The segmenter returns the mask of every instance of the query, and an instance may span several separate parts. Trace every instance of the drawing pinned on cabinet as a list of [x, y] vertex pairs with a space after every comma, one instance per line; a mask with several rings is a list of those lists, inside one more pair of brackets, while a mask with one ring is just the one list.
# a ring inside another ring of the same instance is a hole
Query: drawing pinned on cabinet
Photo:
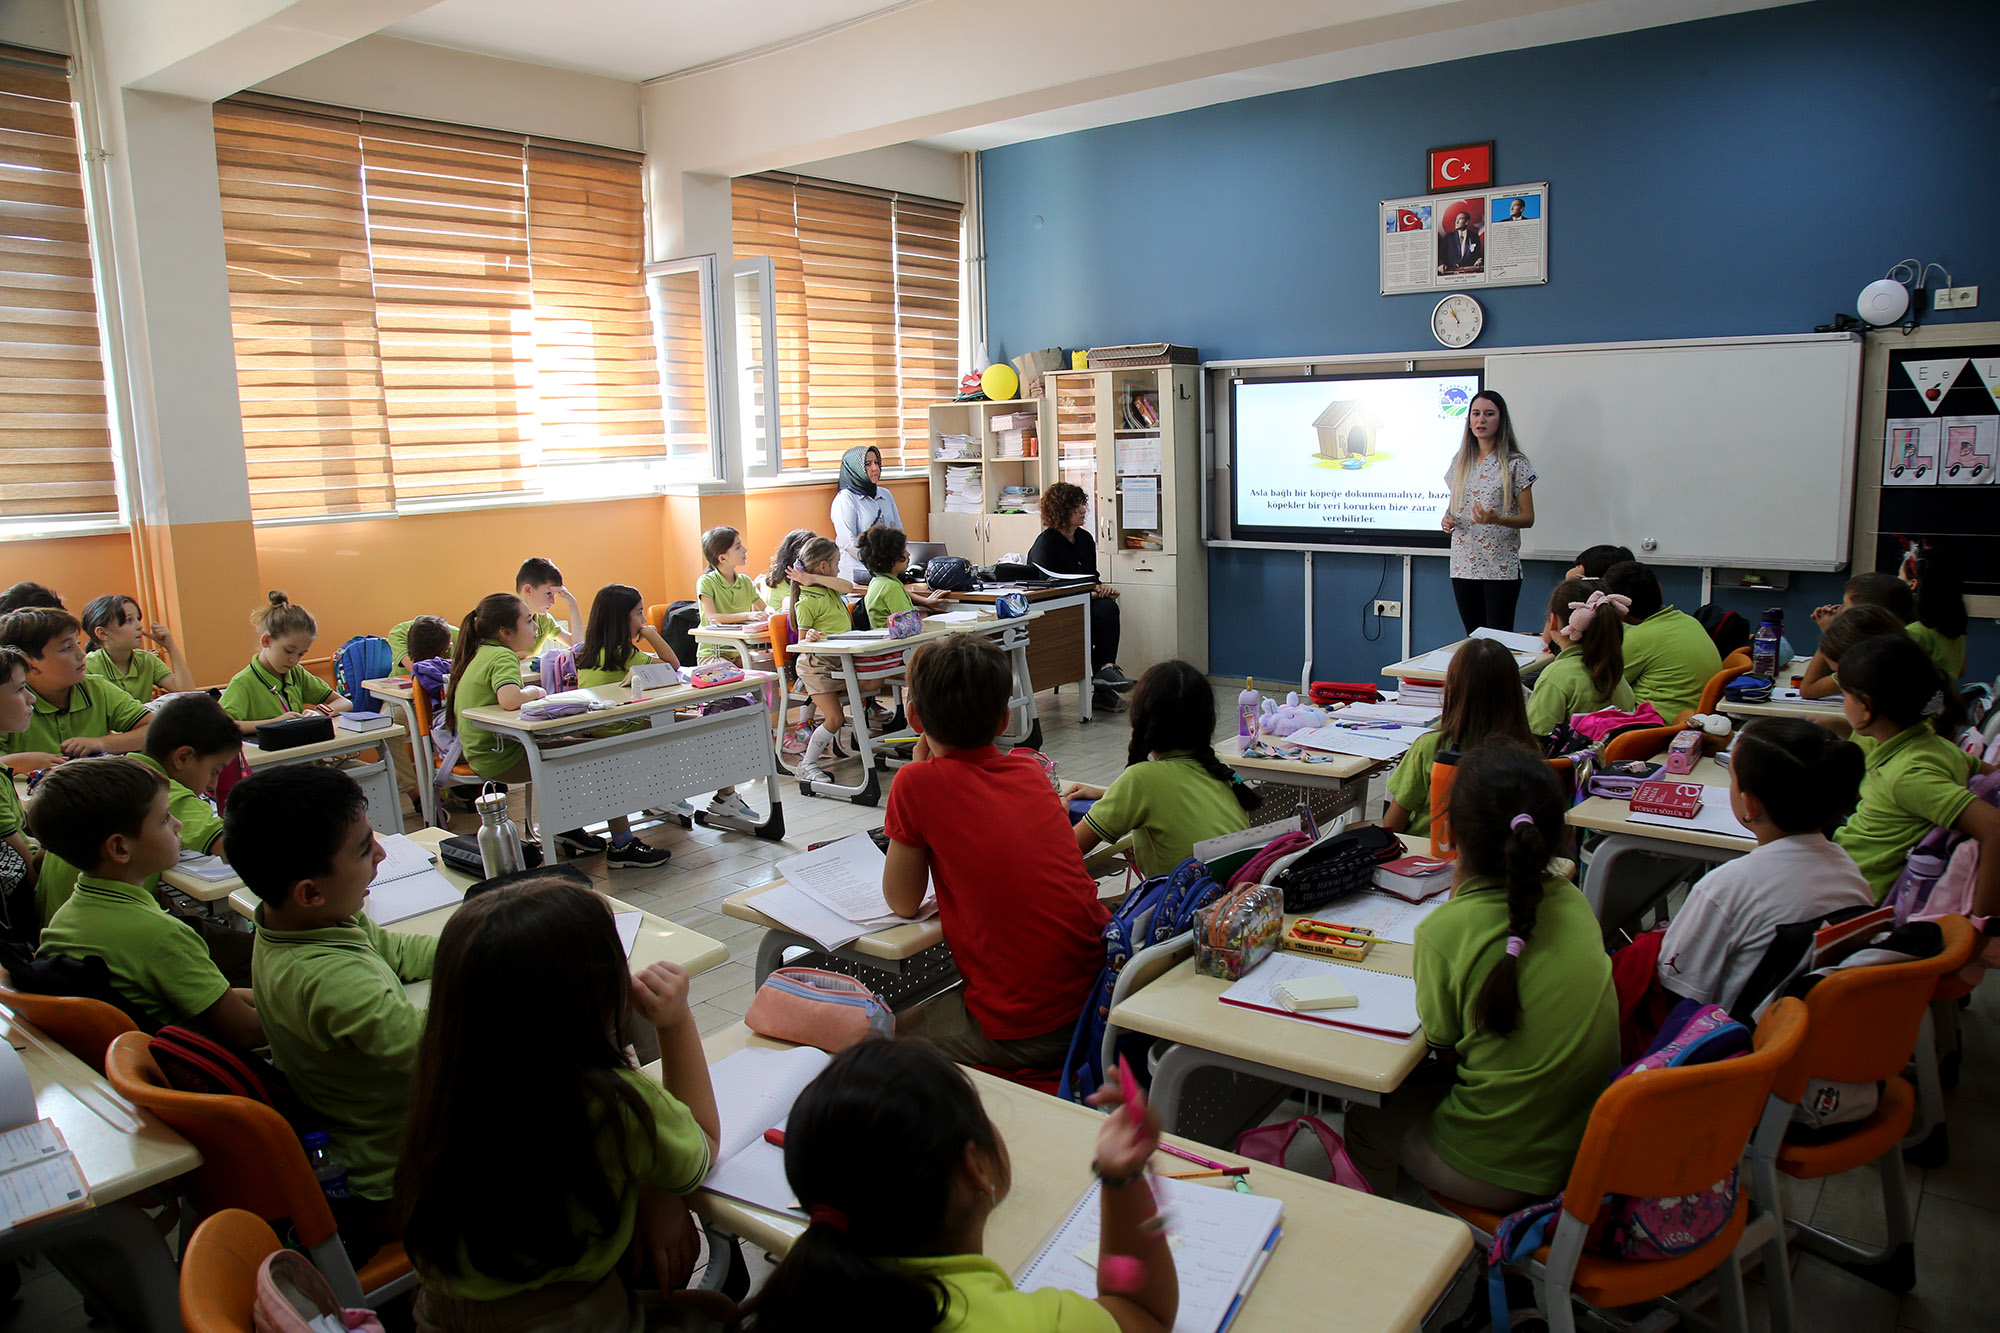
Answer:
[[1940, 437], [1940, 422], [1934, 419], [1904, 418], [1887, 421], [1884, 443], [1882, 486], [1934, 486], [1938, 479], [1938, 457]]

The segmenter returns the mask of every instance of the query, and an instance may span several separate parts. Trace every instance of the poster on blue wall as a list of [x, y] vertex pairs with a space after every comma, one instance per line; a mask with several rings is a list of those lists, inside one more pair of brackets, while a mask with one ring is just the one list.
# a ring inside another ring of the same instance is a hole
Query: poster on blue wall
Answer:
[[1539, 284], [1547, 282], [1547, 183], [1535, 183], [1462, 194], [1443, 194], [1382, 201], [1379, 207], [1380, 289], [1383, 295], [1457, 288]]

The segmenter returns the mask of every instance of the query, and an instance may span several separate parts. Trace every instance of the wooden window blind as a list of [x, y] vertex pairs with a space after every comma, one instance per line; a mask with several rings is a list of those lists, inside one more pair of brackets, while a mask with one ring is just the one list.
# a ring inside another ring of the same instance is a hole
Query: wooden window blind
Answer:
[[[389, 511], [403, 501], [533, 492], [541, 465], [663, 457], [667, 451], [658, 360], [643, 278], [644, 211], [639, 157], [568, 148], [508, 136], [313, 107], [282, 107], [249, 101], [218, 104], [215, 118], [253, 515], [261, 519]], [[707, 453], [705, 403], [699, 442], [679, 452]]]
[[773, 260], [784, 470], [832, 471], [847, 448], [876, 444], [888, 466], [916, 465], [928, 457], [925, 408], [957, 392], [960, 206], [954, 204], [778, 176], [742, 177], [733, 184], [734, 244], [737, 253], [767, 255]]
[[79, 148], [64, 60], [0, 47], [0, 521], [46, 518], [117, 520], [120, 516], [96, 296], [93, 282]]

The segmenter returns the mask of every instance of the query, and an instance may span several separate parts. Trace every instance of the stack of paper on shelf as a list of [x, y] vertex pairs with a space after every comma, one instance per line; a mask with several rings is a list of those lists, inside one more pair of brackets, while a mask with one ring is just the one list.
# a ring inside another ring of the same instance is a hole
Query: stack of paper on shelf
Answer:
[[984, 509], [982, 468], [976, 466], [950, 466], [945, 469], [945, 491], [944, 510], [948, 512], [979, 513]]
[[941, 434], [934, 456], [941, 460], [963, 459], [974, 456], [973, 439], [971, 435], [963, 433]]

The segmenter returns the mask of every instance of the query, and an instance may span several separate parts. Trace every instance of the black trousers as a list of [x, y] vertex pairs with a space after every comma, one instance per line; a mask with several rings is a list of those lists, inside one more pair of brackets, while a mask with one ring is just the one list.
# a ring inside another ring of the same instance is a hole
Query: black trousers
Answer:
[[1088, 606], [1092, 639], [1092, 672], [1116, 661], [1120, 642], [1121, 624], [1119, 602], [1109, 597], [1093, 597]]
[[1451, 582], [1457, 607], [1466, 634], [1483, 627], [1512, 631], [1514, 627], [1514, 617], [1522, 583], [1521, 579], [1503, 580], [1484, 580], [1452, 578]]

